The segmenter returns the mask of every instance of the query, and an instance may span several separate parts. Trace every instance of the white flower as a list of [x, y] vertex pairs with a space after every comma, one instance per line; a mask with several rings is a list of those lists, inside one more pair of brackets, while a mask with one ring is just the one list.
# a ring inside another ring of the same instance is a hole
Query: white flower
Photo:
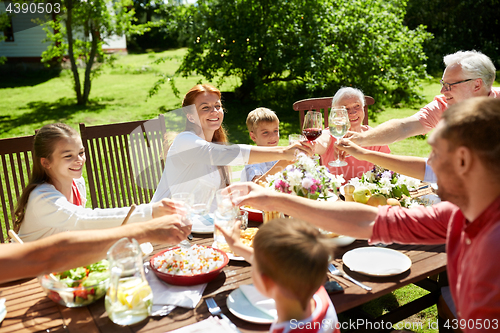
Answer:
[[372, 182], [375, 180], [375, 177], [372, 171], [369, 171], [364, 174], [365, 178], [364, 177], [365, 181]]
[[330, 173], [327, 173], [328, 176], [335, 186], [336, 187], [340, 187], [345, 181], [343, 175], [334, 175]]
[[288, 173], [288, 179], [290, 186], [294, 187], [295, 186], [300, 185], [302, 180], [302, 172], [296, 168]]
[[388, 196], [388, 194], [389, 196], [391, 191], [390, 189], [386, 187], [383, 187], [379, 189], [380, 193]]
[[420, 186], [420, 180], [418, 179], [402, 175], [400, 175], [396, 183], [397, 186], [402, 186], [400, 185], [405, 184], [410, 191], [415, 190]]
[[314, 184], [311, 178], [304, 178], [302, 181], [302, 187], [308, 189]]
[[381, 178], [379, 182], [380, 182], [380, 184], [384, 187], [392, 188], [391, 179], [389, 178]]

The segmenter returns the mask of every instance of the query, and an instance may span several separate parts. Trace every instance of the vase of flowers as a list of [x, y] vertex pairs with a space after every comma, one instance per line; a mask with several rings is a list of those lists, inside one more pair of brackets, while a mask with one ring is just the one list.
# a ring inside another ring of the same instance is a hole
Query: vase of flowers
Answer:
[[344, 177], [331, 174], [325, 166], [319, 166], [316, 161], [303, 154], [299, 154], [296, 162], [288, 166], [281, 172], [267, 177], [267, 187], [279, 192], [291, 194], [316, 200], [326, 200], [337, 193], [337, 189], [344, 181]]

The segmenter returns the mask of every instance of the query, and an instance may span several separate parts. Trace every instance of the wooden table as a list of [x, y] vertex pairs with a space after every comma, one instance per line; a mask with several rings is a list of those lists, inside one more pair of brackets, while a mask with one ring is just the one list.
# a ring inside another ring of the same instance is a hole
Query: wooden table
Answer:
[[[195, 309], [176, 308], [172, 313], [165, 317], [152, 317], [141, 323], [128, 327], [120, 327], [109, 320], [105, 311], [103, 298], [88, 307], [78, 308], [66, 308], [56, 304], [46, 297], [36, 278], [0, 285], [0, 297], [6, 297], [7, 316], [0, 327], [0, 333], [11, 332], [122, 332], [166, 332], [204, 319], [211, 316], [203, 299]], [[370, 293], [343, 278], [329, 275], [328, 279], [338, 281], [345, 289], [344, 293], [330, 295], [338, 313], [345, 312], [365, 303], [411, 283], [415, 283], [431, 291], [431, 293], [409, 304], [399, 308], [394, 312], [377, 319], [387, 321], [397, 322], [409, 314], [418, 312], [422, 309], [436, 303], [439, 293], [438, 283], [427, 278], [446, 271], [446, 258], [444, 245], [429, 246], [415, 245], [392, 245], [388, 247], [401, 251], [410, 257], [412, 261], [411, 269], [397, 276], [380, 278], [365, 276], [352, 272], [342, 265], [341, 256], [347, 251], [354, 248], [367, 245], [366, 241], [356, 241], [351, 245], [338, 250], [334, 262], [336, 266], [341, 267], [353, 277], [374, 289]], [[241, 320], [231, 314], [226, 306], [226, 299], [229, 293], [240, 285], [252, 283], [250, 265], [245, 262], [231, 261], [217, 278], [208, 284], [203, 297], [213, 297], [224, 312], [243, 332], [269, 331], [269, 325], [252, 324]], [[193, 240], [196, 244], [211, 245], [213, 240], [212, 235], [200, 235]], [[156, 245], [154, 254], [168, 246]]]

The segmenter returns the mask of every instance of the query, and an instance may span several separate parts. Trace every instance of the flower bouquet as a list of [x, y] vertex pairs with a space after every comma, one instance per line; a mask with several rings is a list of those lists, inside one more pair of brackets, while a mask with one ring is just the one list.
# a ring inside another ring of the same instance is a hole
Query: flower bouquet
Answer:
[[352, 185], [356, 190], [363, 189], [367, 189], [372, 196], [384, 197], [387, 199], [396, 199], [401, 206], [408, 207], [422, 204], [410, 197], [410, 191], [417, 190], [420, 184], [420, 180], [410, 177], [402, 175], [375, 165], [373, 169], [363, 174], [361, 178], [353, 178], [349, 180], [348, 185]]
[[315, 200], [325, 200], [337, 193], [337, 189], [344, 181], [344, 177], [331, 174], [325, 166], [318, 166], [316, 162], [304, 154], [299, 154], [296, 162], [288, 166], [282, 172], [266, 177], [267, 187], [279, 192], [293, 194]]

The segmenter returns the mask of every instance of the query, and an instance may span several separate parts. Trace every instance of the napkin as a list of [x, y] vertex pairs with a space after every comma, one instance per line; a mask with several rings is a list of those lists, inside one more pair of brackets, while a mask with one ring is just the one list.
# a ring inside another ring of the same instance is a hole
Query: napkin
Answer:
[[276, 305], [274, 300], [263, 295], [252, 285], [240, 285], [240, 289], [249, 302], [256, 308], [262, 311], [273, 318], [277, 318], [277, 314]]
[[169, 332], [174, 333], [196, 333], [200, 332], [207, 333], [234, 333], [235, 331], [224, 321], [216, 317], [210, 317], [202, 321], [174, 330]]
[[206, 214], [202, 216], [200, 215], [194, 215], [192, 218], [192, 232], [213, 232], [214, 228], [214, 221], [213, 214]]
[[[148, 282], [153, 292], [153, 311], [157, 311], [165, 306], [170, 305], [178, 306], [188, 308], [195, 308], [201, 298], [207, 284], [201, 284], [190, 286], [177, 286], [169, 284], [159, 279], [150, 267], [149, 262], [144, 263], [144, 268]], [[174, 309], [172, 308], [169, 312]]]

